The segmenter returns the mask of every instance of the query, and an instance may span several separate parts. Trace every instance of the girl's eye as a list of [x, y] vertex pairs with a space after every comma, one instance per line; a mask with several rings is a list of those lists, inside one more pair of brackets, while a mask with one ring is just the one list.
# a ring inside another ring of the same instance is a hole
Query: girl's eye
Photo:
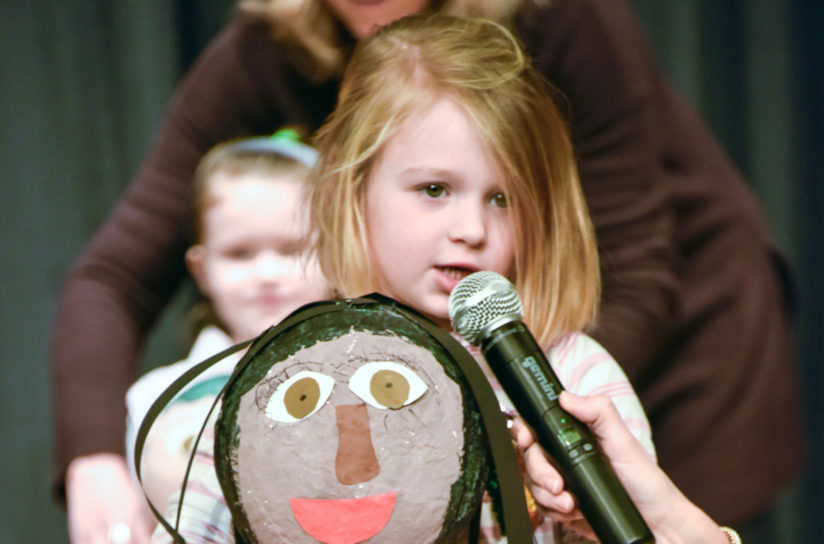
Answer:
[[422, 396], [428, 388], [421, 378], [413, 371], [404, 365], [389, 361], [380, 361], [363, 364], [350, 378], [349, 386], [352, 391], [368, 404], [378, 409], [397, 409], [410, 404]]
[[506, 198], [503, 193], [498, 193], [491, 197], [490, 202], [493, 206], [504, 208], [508, 208], [508, 203]]
[[276, 421], [286, 423], [296, 422], [312, 415], [322, 407], [330, 395], [334, 386], [334, 378], [317, 372], [303, 370], [277, 386], [266, 407], [265, 413], [267, 417]]
[[428, 184], [421, 189], [428, 197], [435, 198], [441, 197], [445, 193], [445, 189], [442, 185], [436, 184]]

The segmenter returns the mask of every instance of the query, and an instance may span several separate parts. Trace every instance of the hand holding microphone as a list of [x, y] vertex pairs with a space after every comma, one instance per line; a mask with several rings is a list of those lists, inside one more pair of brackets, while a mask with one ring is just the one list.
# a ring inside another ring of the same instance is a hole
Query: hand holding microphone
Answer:
[[484, 271], [472, 274], [460, 282], [451, 293], [449, 300], [449, 315], [454, 329], [469, 342], [479, 346], [490, 367], [520, 414], [533, 430], [539, 443], [547, 453], [551, 462], [560, 473], [598, 539], [605, 544], [639, 544], [655, 542], [652, 534], [605, 457], [596, 439], [588, 427], [573, 417], [560, 406], [558, 398], [563, 388], [540, 347], [522, 321], [523, 308], [520, 298], [511, 283], [504, 277], [493, 272]]
[[[564, 391], [559, 398], [562, 407], [592, 429], [615, 471], [652, 531], [657, 541], [662, 543], [677, 542], [681, 544], [741, 544], [741, 538], [729, 527], [721, 527], [703, 511], [685, 497], [631, 433], [610, 399], [604, 396], [580, 397]], [[519, 447], [535, 442], [532, 433], [521, 423], [521, 433], [515, 432]], [[533, 447], [528, 452], [537, 453]], [[542, 466], [551, 470], [543, 461]], [[572, 526], [580, 527], [573, 520]], [[527, 459], [527, 470], [529, 471], [529, 459]]]
[[[570, 492], [565, 488], [566, 484], [563, 477], [549, 461], [545, 452], [538, 442], [532, 430], [521, 417], [517, 417], [510, 422], [510, 431], [517, 449], [521, 452], [524, 464], [525, 482], [532, 494], [534, 499], [545, 515], [593, 541], [597, 539]], [[559, 398], [562, 403], [566, 393], [562, 393]]]

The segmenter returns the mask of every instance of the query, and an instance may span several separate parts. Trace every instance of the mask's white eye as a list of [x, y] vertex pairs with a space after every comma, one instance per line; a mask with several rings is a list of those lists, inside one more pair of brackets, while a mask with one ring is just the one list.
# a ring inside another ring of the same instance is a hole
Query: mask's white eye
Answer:
[[401, 364], [389, 361], [376, 361], [364, 364], [352, 375], [349, 381], [349, 386], [352, 391], [371, 406], [382, 409], [397, 409], [412, 403], [423, 395], [428, 388], [422, 379], [411, 369]]
[[296, 374], [277, 386], [266, 407], [266, 415], [275, 421], [289, 423], [299, 421], [313, 414], [324, 405], [334, 387], [334, 379], [329, 376], [317, 372], [304, 370]]

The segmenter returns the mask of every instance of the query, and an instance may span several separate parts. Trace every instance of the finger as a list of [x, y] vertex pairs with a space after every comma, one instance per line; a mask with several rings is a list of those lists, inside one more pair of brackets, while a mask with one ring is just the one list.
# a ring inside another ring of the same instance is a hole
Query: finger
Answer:
[[524, 451], [535, 443], [535, 439], [534, 435], [529, 427], [522, 418], [516, 417], [511, 422], [510, 432], [519, 450]]
[[69, 540], [73, 544], [106, 544], [106, 531], [103, 525], [97, 525], [94, 527], [78, 527], [70, 528], [69, 532], [70, 536]]
[[564, 409], [578, 419], [587, 424], [595, 426], [607, 427], [611, 427], [610, 423], [620, 422], [621, 418], [612, 402], [608, 397], [599, 395], [584, 397], [575, 395], [567, 391], [563, 391], [559, 398], [559, 402]]
[[562, 520], [575, 519], [580, 516], [580, 512], [576, 507], [575, 502], [571, 495], [566, 491], [556, 495], [539, 488], [533, 492], [534, 499], [544, 512], [555, 519], [555, 516]]
[[130, 531], [130, 536], [128, 542], [130, 544], [149, 544], [151, 535], [151, 529], [147, 524], [147, 520], [140, 516], [135, 516], [128, 524]]
[[536, 445], [527, 450], [524, 455], [527, 477], [527, 483], [538, 505], [548, 511], [569, 514], [576, 511], [576, 504], [571, 494], [564, 490], [563, 479], [554, 467], [548, 461], [543, 451]]
[[559, 400], [562, 407], [572, 415], [590, 426], [607, 454], [613, 462], [639, 455], [645, 457], [646, 453], [631, 433], [618, 412], [611, 399], [605, 396], [580, 397], [565, 391], [560, 396]]
[[548, 491], [555, 495], [560, 494], [564, 487], [564, 482], [562, 477], [555, 467], [550, 464], [542, 448], [538, 444], [534, 444], [523, 452], [523, 457], [526, 471], [530, 479], [535, 485]]
[[153, 516], [149, 520], [145, 515], [141, 515], [139, 520], [135, 524], [134, 537], [134, 544], [149, 544], [154, 527], [156, 523]]

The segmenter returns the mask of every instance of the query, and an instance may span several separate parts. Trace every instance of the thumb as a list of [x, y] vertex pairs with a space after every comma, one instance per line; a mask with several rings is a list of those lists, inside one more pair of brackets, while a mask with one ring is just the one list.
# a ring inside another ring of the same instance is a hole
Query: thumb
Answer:
[[613, 425], [615, 420], [620, 420], [620, 416], [609, 398], [605, 396], [589, 396], [585, 397], [579, 396], [565, 390], [560, 393], [559, 401], [562, 407], [568, 412], [584, 423], [594, 427], [607, 429]]
[[640, 446], [625, 424], [611, 400], [605, 396], [581, 397], [563, 390], [558, 401], [565, 410], [585, 424], [589, 425], [607, 454], [621, 455], [619, 452], [627, 452], [627, 448], [631, 451]]

